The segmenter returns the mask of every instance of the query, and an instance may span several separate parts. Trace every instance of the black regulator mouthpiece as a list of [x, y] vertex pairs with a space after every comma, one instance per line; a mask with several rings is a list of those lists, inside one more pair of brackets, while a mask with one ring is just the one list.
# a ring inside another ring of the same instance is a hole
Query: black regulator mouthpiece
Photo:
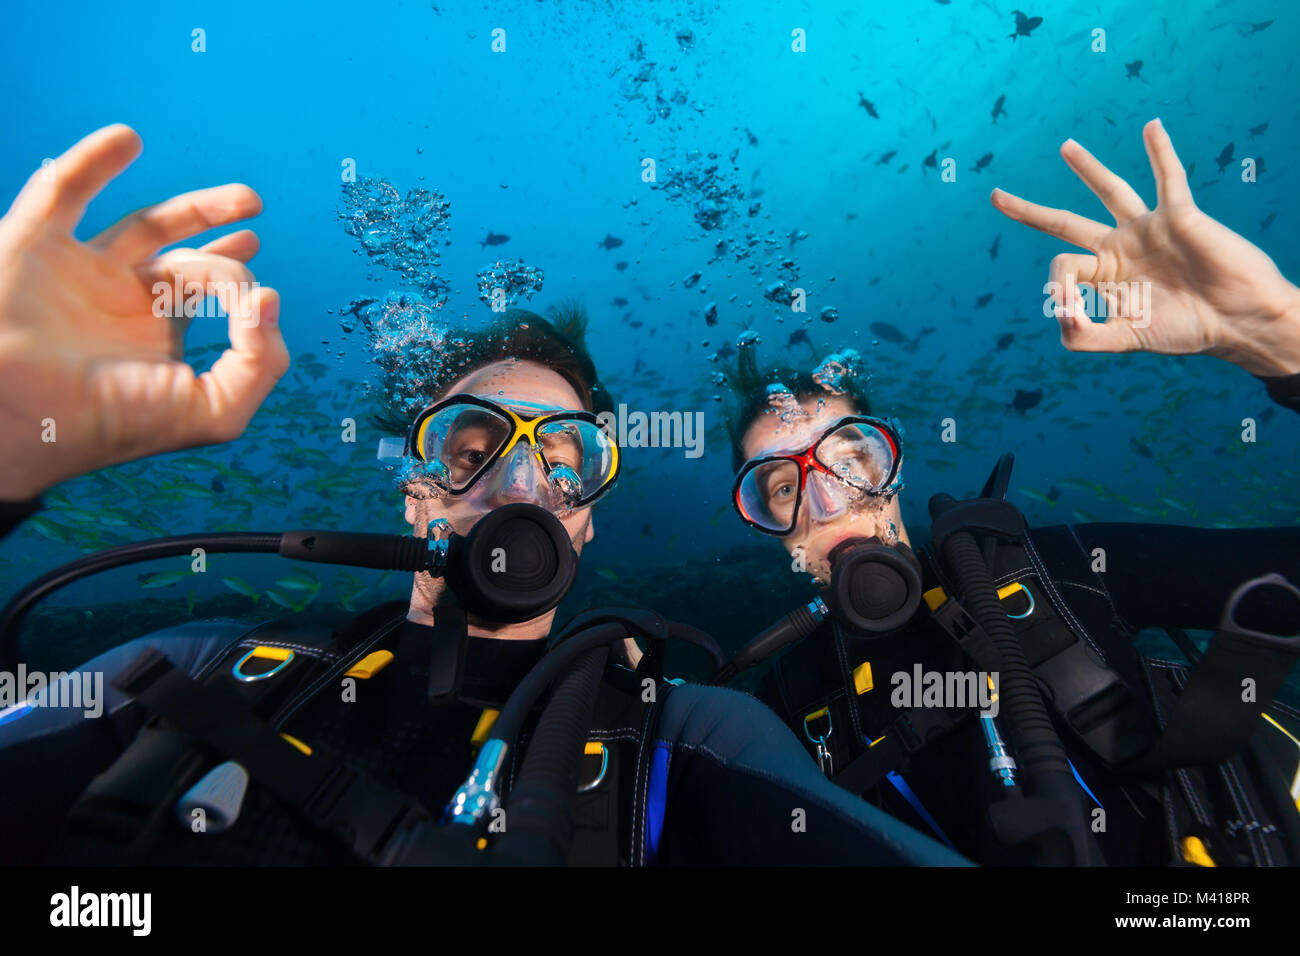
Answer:
[[441, 573], [464, 610], [486, 620], [505, 623], [524, 622], [555, 608], [574, 584], [578, 558], [565, 528], [553, 514], [535, 504], [516, 503], [491, 511], [477, 522], [466, 537], [450, 536]]
[[860, 537], [843, 541], [830, 552], [831, 583], [811, 602], [794, 610], [750, 641], [722, 668], [713, 676], [713, 683], [720, 684], [812, 633], [828, 615], [834, 615], [842, 623], [860, 632], [875, 634], [890, 631], [902, 625], [915, 613], [920, 603], [922, 587], [920, 562], [907, 545], [887, 546], [877, 538]]
[[874, 538], [853, 538], [840, 543], [829, 553], [832, 575], [830, 584], [823, 592], [823, 597], [833, 614], [844, 623], [857, 630], [875, 633], [893, 630], [905, 623], [918, 609], [922, 591], [920, 562], [906, 544], [888, 546]]

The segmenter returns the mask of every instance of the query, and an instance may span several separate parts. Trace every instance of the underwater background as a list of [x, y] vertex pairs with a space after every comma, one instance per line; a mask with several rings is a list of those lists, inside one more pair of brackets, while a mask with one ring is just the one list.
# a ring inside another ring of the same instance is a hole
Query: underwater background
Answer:
[[[77, 234], [86, 239], [134, 209], [191, 189], [241, 180], [262, 195], [256, 277], [279, 291], [293, 366], [239, 441], [128, 464], [68, 482], [46, 494], [46, 510], [0, 543], [0, 601], [35, 576], [85, 553], [149, 537], [202, 531], [310, 528], [407, 532], [393, 475], [377, 457], [380, 367], [409, 349], [435, 353], [495, 316], [479, 290], [503, 285], [512, 303], [541, 313], [564, 299], [580, 299], [592, 317], [587, 341], [611, 398], [635, 411], [703, 412], [706, 433], [698, 458], [681, 448], [626, 448], [620, 486], [597, 505], [593, 540], [559, 619], [594, 604], [643, 604], [706, 629], [730, 650], [812, 593], [777, 541], [747, 530], [732, 511], [727, 376], [739, 336], [758, 335], [758, 361], [813, 368], [833, 352], [858, 351], [876, 411], [904, 427], [903, 516], [914, 544], [928, 540], [928, 497], [976, 494], [1002, 451], [1015, 451], [1011, 498], [1035, 524], [1138, 520], [1236, 528], [1295, 524], [1300, 419], [1274, 406], [1252, 376], [1211, 358], [1067, 353], [1042, 308], [1050, 257], [1071, 247], [1005, 219], [987, 201], [992, 186], [1110, 223], [1102, 206], [1056, 154], [1071, 135], [1155, 203], [1140, 127], [1161, 116], [1203, 210], [1262, 247], [1292, 281], [1300, 279], [1300, 245], [1290, 167], [1300, 143], [1294, 2], [1031, 2], [1032, 33], [1016, 37], [1015, 0], [881, 3], [669, 2], [252, 3], [20, 4], [6, 10], [0, 182], [6, 207], [30, 173], [95, 128], [124, 121], [143, 136], [145, 153], [93, 203]], [[181, 557], [113, 571], [62, 590], [29, 619], [26, 648], [33, 667], [70, 667], [105, 646], [192, 617], [241, 616], [256, 620], [306, 607], [362, 607], [409, 596], [410, 575], [297, 565], [272, 557], [212, 554], [201, 576]], [[186, 356], [202, 370], [221, 352], [226, 319], [195, 319]], [[805, 313], [781, 304], [793, 288], [806, 290]], [[955, 159], [956, 182], [942, 182], [935, 160]], [[943, 419], [956, 420], [958, 441], [940, 441]], [[1256, 442], [1240, 440], [1244, 418], [1257, 422]], [[1256, 181], [1243, 182], [1240, 161], [1255, 159]], [[356, 422], [355, 442], [342, 441], [345, 418]]]

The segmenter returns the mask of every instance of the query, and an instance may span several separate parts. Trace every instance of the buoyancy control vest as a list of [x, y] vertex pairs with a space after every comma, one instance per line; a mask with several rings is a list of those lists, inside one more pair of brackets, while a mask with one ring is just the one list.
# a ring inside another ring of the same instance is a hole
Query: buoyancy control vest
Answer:
[[[995, 590], [1056, 728], [1076, 763], [1124, 788], [1124, 802], [1162, 817], [1160, 849], [1145, 848], [1140, 862], [1182, 865], [1293, 865], [1300, 862], [1300, 713], [1272, 697], [1296, 658], [1298, 640], [1240, 635], [1222, 627], [1205, 659], [1179, 663], [1142, 657], [1068, 526], [1029, 532], [1018, 512], [995, 491], [997, 469], [978, 502], [994, 498], [1003, 533], [982, 535], [981, 546]], [[999, 788], [1017, 773], [1008, 749], [981, 724], [986, 752], [964, 753], [936, 745], [981, 719], [974, 707], [904, 706], [886, 700], [899, 667], [937, 672], [997, 670], [998, 656], [962, 604], [963, 585], [932, 546], [923, 550], [927, 605], [890, 645], [856, 634], [833, 619], [775, 663], [766, 691], [831, 779], [859, 795], [920, 761], [952, 760], [951, 780], [973, 799], [997, 799]], [[1093, 833], [1105, 832], [1107, 813], [1090, 790]], [[1250, 682], [1257, 707], [1239, 707], [1243, 674]], [[952, 521], [936, 535], [936, 545], [957, 526]], [[1004, 492], [1010, 457], [999, 464]]]
[[[386, 857], [394, 833], [413, 821], [436, 820], [448, 794], [406, 792], [394, 764], [472, 756], [498, 712], [486, 702], [458, 703], [479, 712], [464, 747], [439, 749], [441, 734], [430, 734], [428, 718], [433, 706], [424, 693], [399, 694], [406, 662], [394, 660], [395, 641], [408, 612], [406, 602], [392, 602], [357, 615], [295, 615], [261, 625], [228, 644], [192, 677], [175, 672], [157, 653], [147, 652], [114, 681], [152, 715], [122, 755], [90, 784], [69, 815], [49, 861], [65, 864], [206, 865], [345, 865], [395, 861]], [[608, 665], [592, 707], [574, 807], [575, 825], [569, 863], [592, 865], [645, 864], [644, 833], [654, 810], [638, 796], [653, 750], [649, 742], [672, 684], [662, 679], [662, 651], [652, 644], [635, 668]], [[505, 768], [503, 788], [507, 794], [527, 747], [525, 735]], [[459, 780], [468, 769], [468, 759], [450, 775]], [[424, 673], [415, 678], [423, 691]]]

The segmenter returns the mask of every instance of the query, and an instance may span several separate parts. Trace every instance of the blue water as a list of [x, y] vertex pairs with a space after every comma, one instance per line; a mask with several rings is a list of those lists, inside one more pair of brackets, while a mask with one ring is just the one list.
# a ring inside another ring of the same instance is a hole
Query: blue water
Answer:
[[[83, 551], [163, 532], [320, 526], [402, 532], [400, 497], [374, 458], [373, 406], [357, 384], [375, 377], [364, 335], [342, 333], [339, 314], [355, 299], [411, 289], [367, 259], [339, 221], [344, 164], [396, 187], [438, 190], [452, 205], [438, 273], [451, 287], [441, 316], [452, 330], [491, 318], [476, 289], [476, 272], [502, 255], [544, 270], [544, 290], [524, 305], [539, 310], [567, 296], [582, 298], [593, 316], [588, 342], [612, 396], [635, 410], [704, 411], [709, 431], [702, 458], [664, 449], [629, 449], [621, 487], [600, 504], [583, 574], [704, 563], [745, 544], [785, 561], [777, 544], [747, 531], [729, 509], [730, 457], [712, 354], [747, 329], [761, 335], [760, 360], [812, 364], [835, 348], [857, 348], [870, 370], [874, 406], [905, 426], [904, 521], [923, 541], [930, 494], [976, 492], [1001, 451], [1016, 451], [1015, 499], [1033, 521], [1145, 520], [1252, 526], [1295, 523], [1297, 419], [1272, 405], [1252, 377], [1215, 359], [1069, 354], [1041, 310], [1049, 260], [1066, 245], [1006, 220], [987, 203], [992, 186], [1104, 220], [1107, 213], [1056, 154], [1071, 135], [1155, 203], [1140, 126], [1158, 115], [1172, 135], [1202, 209], [1265, 249], [1289, 278], [1300, 278], [1292, 157], [1300, 150], [1295, 5], [1281, 2], [1038, 3], [1033, 35], [1012, 40], [1012, 3], [759, 3], [319, 3], [293, 11], [260, 4], [23, 4], [6, 11], [0, 186], [7, 204], [30, 172], [96, 127], [125, 121], [144, 137], [145, 153], [93, 203], [77, 234], [87, 239], [128, 211], [190, 189], [241, 180], [262, 195], [256, 277], [282, 294], [282, 325], [297, 363], [239, 442], [121, 468], [126, 487], [91, 478], [66, 483], [48, 515], [60, 528], [46, 537], [29, 527], [0, 544], [0, 592]], [[668, 197], [672, 175], [712, 164], [731, 205], [718, 229], [701, 228], [693, 196]], [[785, 277], [809, 292], [806, 316], [764, 301], [763, 288]], [[1213, 162], [1227, 143], [1267, 163], [1254, 184]], [[249, 579], [258, 591], [286, 569], [232, 559], [214, 569]], [[121, 510], [148, 523], [106, 526], [62, 507]], [[921, 162], [933, 150], [957, 160], [958, 181], [945, 184]], [[186, 345], [222, 342], [225, 320], [196, 321]], [[1042, 403], [1023, 415], [1007, 407], [1018, 390], [1043, 390]], [[217, 465], [255, 476], [266, 495], [221, 480]], [[871, 322], [891, 324], [917, 345], [913, 352], [872, 332]], [[1104, 495], [1070, 486], [1041, 501], [1065, 478], [1100, 482]], [[1258, 442], [1238, 440], [1244, 417], [1260, 419]], [[939, 442], [940, 420], [957, 419], [958, 443]], [[341, 418], [358, 421], [357, 443], [339, 442]], [[641, 181], [644, 158], [655, 159], [661, 189]], [[1090, 52], [1094, 27], [1107, 30], [1107, 53]], [[305, 447], [329, 458], [305, 467], [295, 452]], [[506, 245], [481, 248], [488, 231], [509, 235]], [[815, 348], [785, 342], [804, 325]], [[793, 29], [806, 31], [806, 53], [791, 51]], [[78, 594], [123, 597], [119, 584]], [[192, 51], [194, 29], [205, 30], [206, 52]], [[493, 30], [505, 30], [505, 52], [492, 52]], [[708, 304], [717, 303], [718, 325], [705, 325]], [[200, 595], [224, 592], [215, 574]], [[176, 466], [188, 454], [215, 464]]]

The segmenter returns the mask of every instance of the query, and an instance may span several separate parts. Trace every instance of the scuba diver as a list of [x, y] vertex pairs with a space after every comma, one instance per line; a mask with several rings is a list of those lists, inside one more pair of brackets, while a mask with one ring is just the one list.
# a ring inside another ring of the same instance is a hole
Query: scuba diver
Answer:
[[[453, 354], [430, 355], [425, 395], [389, 395], [386, 418], [404, 424], [402, 486], [413, 537], [327, 532], [197, 535], [126, 545], [55, 570], [11, 600], [0, 628], [1, 669], [20, 665], [20, 619], [44, 595], [81, 575], [151, 557], [189, 554], [192, 546], [415, 571], [411, 598], [352, 614], [295, 614], [258, 625], [216, 620], [194, 622], [115, 647], [59, 680], [103, 673], [110, 685], [99, 720], [51, 705], [56, 687], [0, 711], [0, 776], [24, 784], [0, 792], [0, 855], [9, 863], [180, 865], [261, 864], [964, 864], [963, 858], [826, 781], [777, 717], [757, 700], [730, 690], [674, 683], [662, 675], [664, 641], [682, 639], [723, 663], [709, 637], [643, 609], [593, 609], [552, 635], [555, 607], [572, 584], [580, 552], [593, 535], [592, 509], [617, 479], [620, 450], [595, 415], [611, 405], [583, 343], [583, 316], [569, 309], [552, 322], [515, 309]], [[61, 176], [32, 180], [0, 227], [12, 284], [0, 286], [3, 355], [5, 414], [38, 423], [46, 409], [25, 406], [7, 374], [33, 383], [43, 372], [36, 355], [22, 352], [23, 336], [61, 345], [59, 303], [21, 292], [40, 278], [73, 294], [96, 282], [113, 279], [123, 313], [116, 325], [88, 326], [68, 350], [95, 351], [138, 389], [81, 392], [83, 417], [101, 426], [101, 446], [41, 460], [31, 427], [4, 435], [6, 464], [26, 455], [38, 464], [8, 474], [6, 532], [55, 480], [134, 454], [237, 435], [284, 368], [283, 342], [272, 324], [242, 328], [239, 309], [229, 309], [232, 347], [193, 392], [153, 396], [146, 385], [176, 379], [182, 322], [154, 315], [130, 283], [172, 267], [153, 258], [159, 246], [249, 214], [257, 204], [210, 192], [148, 208], [86, 245], [70, 236], [89, 199], [139, 150], [134, 133], [117, 126], [88, 137], [60, 160]], [[256, 243], [227, 237], [187, 261], [237, 274]], [[57, 391], [60, 355], [46, 370], [51, 407], [69, 410], [68, 433], [86, 427]], [[156, 435], [158, 405], [178, 418]]]
[[[734, 381], [742, 403], [732, 423], [735, 509], [749, 526], [779, 541], [824, 590], [747, 644], [715, 678], [719, 684], [770, 658], [757, 693], [784, 717], [831, 780], [983, 864], [1292, 866], [1300, 862], [1300, 711], [1275, 698], [1300, 650], [1300, 528], [1223, 530], [1151, 524], [1100, 523], [1032, 528], [1005, 498], [1013, 459], [1004, 454], [978, 498], [962, 501], [940, 494], [930, 500], [931, 542], [914, 552], [898, 506], [905, 444], [896, 426], [871, 408], [857, 352], [834, 353], [812, 373], [780, 368], [760, 372], [753, 345], [741, 349]], [[1068, 254], [1053, 261], [1052, 276], [1088, 282], [1152, 281], [1154, 308], [1144, 324], [1117, 315], [1093, 324], [1068, 295], [1057, 312], [1067, 349], [1199, 353], [1220, 356], [1259, 376], [1276, 402], [1300, 412], [1300, 294], [1260, 250], [1196, 209], [1172, 145], [1157, 121], [1143, 131], [1159, 188], [1159, 205], [1149, 212], [1133, 190], [1071, 140], [1061, 153], [1118, 219], [1113, 229], [995, 191], [994, 204], [1009, 216], [1092, 250], [1095, 257]], [[1166, 661], [1142, 656], [1132, 643], [1143, 628], [1165, 628], [1187, 660]], [[1206, 648], [1189, 638], [1188, 628], [1216, 632]]]

